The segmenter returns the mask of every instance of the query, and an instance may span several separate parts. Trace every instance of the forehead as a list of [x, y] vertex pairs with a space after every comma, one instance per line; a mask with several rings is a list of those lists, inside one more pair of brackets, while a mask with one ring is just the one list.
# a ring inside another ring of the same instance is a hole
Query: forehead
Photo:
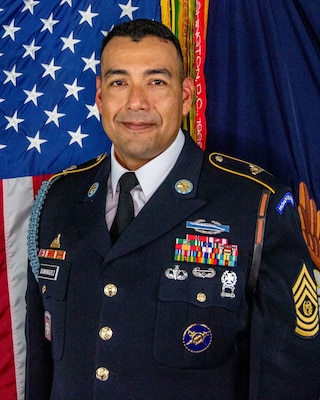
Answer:
[[165, 41], [153, 36], [149, 36], [138, 41], [134, 41], [129, 37], [116, 37], [112, 38], [105, 47], [102, 54], [101, 61], [102, 68], [120, 68], [133, 66], [139, 64], [149, 66], [153, 64], [160, 64], [172, 70], [180, 68], [180, 63], [176, 48], [170, 41]]

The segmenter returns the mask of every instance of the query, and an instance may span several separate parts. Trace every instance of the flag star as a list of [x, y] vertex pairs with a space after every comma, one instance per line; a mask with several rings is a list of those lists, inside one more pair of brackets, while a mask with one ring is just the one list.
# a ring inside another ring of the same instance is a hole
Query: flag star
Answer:
[[72, 7], [72, 0], [61, 0], [60, 5], [62, 5], [66, 3], [71, 7]]
[[68, 38], [64, 37], [61, 37], [61, 39], [64, 43], [64, 44], [61, 51], [63, 51], [68, 48], [70, 49], [73, 54], [74, 52], [74, 45], [80, 42], [81, 42], [81, 40], [75, 39], [73, 37], [73, 32], [71, 32]]
[[97, 107], [96, 103], [93, 105], [87, 105], [86, 103], [86, 106], [89, 111], [88, 115], [87, 115], [86, 119], [88, 119], [93, 116], [97, 118], [97, 120], [101, 121], [100, 120], [100, 114]]
[[16, 72], [16, 66], [15, 64], [11, 71], [9, 71], [3, 70], [3, 71], [7, 76], [7, 77], [3, 83], [4, 84], [5, 84], [11, 81], [14, 86], [16, 86], [16, 78], [24, 74]]
[[0, 103], [4, 102], [5, 100], [6, 99], [0, 98]]
[[23, 11], [29, 10], [32, 15], [34, 12], [34, 8], [38, 3], [39, 5], [40, 1], [32, 0], [23, 0], [23, 1], [25, 5], [21, 12], [25, 12]]
[[42, 78], [43, 78], [48, 75], [50, 75], [55, 81], [55, 71], [56, 71], [62, 68], [62, 67], [54, 65], [54, 57], [49, 64], [41, 64], [45, 71], [42, 76]]
[[59, 20], [54, 20], [53, 17], [53, 13], [51, 13], [48, 19], [42, 19], [41, 17], [41, 22], [42, 22], [44, 26], [43, 27], [41, 30], [41, 32], [46, 30], [47, 28], [51, 34], [52, 32], [53, 34], [53, 26], [59, 22]]
[[35, 44], [35, 40], [34, 38], [30, 45], [23, 45], [23, 46], [25, 49], [26, 50], [22, 58], [29, 56], [34, 60], [35, 60], [35, 52], [42, 48], [40, 47], [42, 46], [36, 46]]
[[10, 36], [13, 41], [15, 41], [15, 32], [19, 31], [22, 28], [18, 27], [15, 27], [14, 24], [14, 20], [12, 20], [10, 24], [11, 25], [3, 25], [4, 30], [5, 28], [5, 32], [2, 37], [3, 38], [7, 37], [5, 36]]
[[64, 85], [67, 89], [68, 90], [65, 97], [66, 98], [72, 95], [78, 100], [79, 100], [78, 96], [78, 92], [84, 89], [85, 89], [85, 87], [77, 86], [77, 77], [72, 84], [73, 85], [65, 84]]
[[40, 136], [40, 132], [38, 131], [35, 136], [34, 138], [27, 136], [27, 138], [30, 142], [30, 144], [27, 149], [27, 151], [32, 150], [30, 149], [35, 148], [40, 154], [41, 152], [41, 145], [46, 142], [48, 141], [44, 139], [40, 139], [39, 134]]
[[96, 72], [96, 67], [99, 63], [99, 60], [96, 60], [95, 57], [95, 52], [93, 52], [90, 58], [88, 58], [82, 57], [82, 59], [85, 63], [86, 64], [83, 70], [84, 71], [88, 70], [90, 68], [95, 74]]
[[25, 104], [31, 101], [37, 106], [37, 98], [43, 95], [44, 93], [36, 91], [36, 84], [35, 84], [31, 91], [25, 90], [23, 90], [27, 96], [27, 97], [24, 103]]
[[82, 134], [81, 131], [81, 126], [79, 126], [76, 132], [68, 131], [68, 132], [71, 137], [71, 141], [70, 139], [69, 145], [70, 145], [74, 143], [78, 143], [81, 148], [82, 148], [82, 140], [86, 137], [90, 135], [86, 134]]
[[104, 37], [106, 37], [110, 31], [114, 28], [114, 24], [113, 24], [110, 29], [109, 31], [104, 31], [102, 30], [101, 32]]
[[128, 2], [126, 5], [122, 4], [118, 4], [121, 9], [122, 9], [122, 14], [121, 12], [120, 18], [124, 18], [122, 17], [127, 16], [132, 20], [133, 20], [133, 12], [139, 9], [139, 7], [133, 7], [131, 3], [132, 3], [132, 0], [128, 0]]
[[57, 104], [52, 111], [44, 110], [44, 111], [48, 117], [48, 118], [45, 124], [47, 125], [48, 124], [51, 122], [54, 122], [57, 127], [59, 127], [59, 118], [60, 118], [66, 115], [67, 114], [59, 113], [58, 114], [57, 106], [58, 108]]
[[5, 129], [6, 130], [12, 127], [14, 128], [17, 133], [18, 131], [18, 127], [19, 123], [23, 122], [25, 120], [23, 119], [18, 118], [17, 113], [17, 111], [15, 111], [12, 117], [5, 116], [6, 120], [7, 118], [8, 123]]
[[7, 145], [4, 145], [0, 144], [0, 150], [1, 150], [7, 147]]
[[88, 9], [85, 11], [77, 11], [80, 13], [82, 17], [79, 23], [80, 24], [87, 22], [92, 28], [92, 19], [98, 15], [100, 14], [96, 13], [92, 13], [91, 10], [91, 5], [89, 5]]

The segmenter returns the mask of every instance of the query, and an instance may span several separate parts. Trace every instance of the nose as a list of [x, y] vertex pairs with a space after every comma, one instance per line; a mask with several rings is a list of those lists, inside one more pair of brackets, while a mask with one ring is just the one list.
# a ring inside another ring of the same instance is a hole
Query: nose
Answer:
[[147, 110], [149, 107], [149, 102], [147, 96], [147, 95], [144, 90], [140, 85], [132, 85], [128, 93], [127, 105], [127, 109], [131, 111], [135, 111], [136, 112], [142, 110]]

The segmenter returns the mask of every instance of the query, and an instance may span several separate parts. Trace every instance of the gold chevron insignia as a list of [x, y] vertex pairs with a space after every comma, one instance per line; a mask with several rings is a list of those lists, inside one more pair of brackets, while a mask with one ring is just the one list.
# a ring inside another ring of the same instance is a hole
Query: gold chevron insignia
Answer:
[[296, 322], [295, 333], [300, 336], [306, 338], [312, 338], [319, 332], [319, 321], [318, 302], [316, 289], [316, 285], [309, 273], [305, 264], [303, 264], [301, 271], [292, 289], [296, 312]]
[[56, 238], [54, 238], [50, 245], [50, 248], [60, 249], [60, 242], [61, 234], [59, 233]]

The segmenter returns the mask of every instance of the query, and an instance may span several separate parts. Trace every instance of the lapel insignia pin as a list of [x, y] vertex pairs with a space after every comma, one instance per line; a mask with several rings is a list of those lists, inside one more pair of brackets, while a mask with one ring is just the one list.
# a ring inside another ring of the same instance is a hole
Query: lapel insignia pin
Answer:
[[188, 194], [193, 190], [193, 186], [192, 182], [186, 179], [182, 179], [178, 181], [177, 181], [175, 185], [175, 190], [180, 194]]
[[175, 265], [174, 268], [170, 268], [166, 269], [165, 274], [165, 275], [168, 279], [177, 280], [186, 280], [188, 276], [188, 272], [185, 270], [181, 270], [179, 265]]
[[91, 187], [89, 189], [87, 195], [89, 198], [93, 197], [97, 191], [99, 187], [99, 182], [94, 182], [96, 183], [93, 183]]
[[195, 353], [199, 353], [205, 351], [210, 345], [212, 341], [212, 333], [210, 329], [207, 325], [203, 324], [193, 324], [188, 326], [184, 332], [182, 338], [184, 346], [189, 352]]

